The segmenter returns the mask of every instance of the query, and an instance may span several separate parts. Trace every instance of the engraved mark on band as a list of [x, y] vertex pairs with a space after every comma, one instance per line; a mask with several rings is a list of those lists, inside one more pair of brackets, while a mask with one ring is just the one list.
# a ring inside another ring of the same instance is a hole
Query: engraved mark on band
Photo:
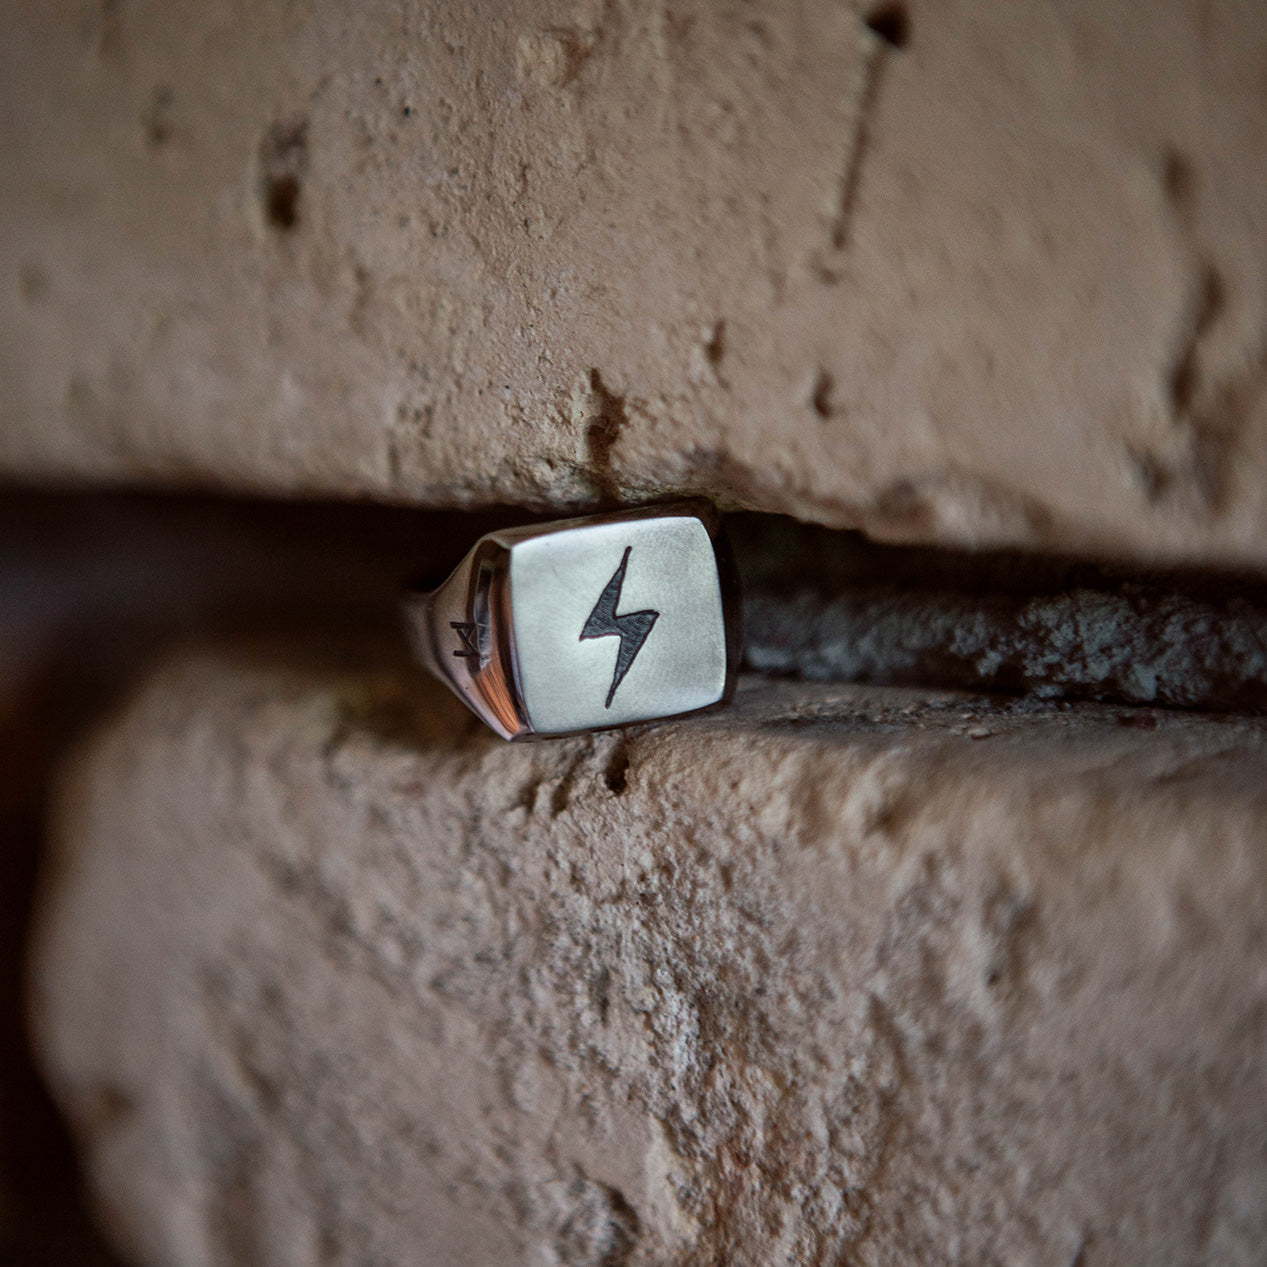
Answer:
[[450, 627], [458, 633], [462, 646], [452, 652], [453, 656], [463, 658], [479, 658], [478, 634], [479, 630], [478, 624], [474, 622], [460, 622], [450, 621]]
[[604, 706], [610, 708], [616, 691], [648, 637], [660, 613], [649, 609], [621, 615], [616, 614], [624, 581], [631, 548], [627, 546], [620, 563], [600, 595], [581, 632], [579, 641], [617, 635], [620, 642], [613, 678]]

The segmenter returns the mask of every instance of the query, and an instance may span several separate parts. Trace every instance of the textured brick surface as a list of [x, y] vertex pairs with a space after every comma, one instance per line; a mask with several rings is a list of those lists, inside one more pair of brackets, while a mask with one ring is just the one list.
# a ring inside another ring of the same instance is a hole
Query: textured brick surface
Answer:
[[1266, 560], [1267, 142], [1263, 3], [1209, 6], [1186, 0], [1078, 0], [887, 5], [873, 17], [836, 0], [753, 6], [721, 0], [598, 4], [177, 0], [5, 2], [0, 63], [0, 470], [25, 476], [112, 478], [380, 497], [425, 504], [521, 502], [558, 507], [686, 490], [898, 539], [1029, 544], [1198, 559]]
[[[107, 1227], [135, 1261], [158, 1263], [802, 1263], [1215, 1264], [1258, 1263], [1267, 1233], [1267, 915], [1267, 745], [1260, 722], [748, 681], [734, 709], [708, 719], [538, 745], [504, 746], [476, 726], [443, 691], [384, 660], [356, 671], [258, 645], [171, 657], [80, 752], [64, 779], [33, 976], [35, 1025], [46, 1071], [80, 1138]], [[363, 646], [342, 663], [371, 663]]]

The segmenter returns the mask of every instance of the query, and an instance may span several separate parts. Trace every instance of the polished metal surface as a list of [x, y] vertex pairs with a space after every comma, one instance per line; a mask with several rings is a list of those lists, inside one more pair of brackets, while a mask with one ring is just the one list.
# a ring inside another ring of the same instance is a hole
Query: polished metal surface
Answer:
[[409, 606], [411, 631], [422, 660], [493, 728], [507, 738], [564, 734], [695, 712], [728, 697], [737, 658], [733, 613], [733, 589], [718, 520], [710, 508], [688, 504], [590, 517], [494, 533], [482, 538], [446, 583], [433, 594], [414, 597]]

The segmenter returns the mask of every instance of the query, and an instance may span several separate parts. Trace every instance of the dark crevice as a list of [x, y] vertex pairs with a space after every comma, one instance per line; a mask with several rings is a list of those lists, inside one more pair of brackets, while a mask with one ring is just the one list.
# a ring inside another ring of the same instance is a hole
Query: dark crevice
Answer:
[[1170, 148], [1163, 154], [1161, 175], [1162, 187], [1167, 199], [1182, 218], [1190, 213], [1194, 197], [1196, 182], [1192, 164], [1186, 155], [1176, 148]]
[[601, 1024], [606, 1025], [610, 1014], [612, 986], [612, 973], [606, 966], [601, 966], [592, 976], [590, 980], [590, 995]]
[[1169, 391], [1173, 413], [1178, 420], [1187, 418], [1192, 410], [1198, 386], [1198, 359], [1202, 342], [1222, 313], [1226, 303], [1224, 286], [1218, 272], [1210, 265], [1202, 270], [1196, 290], [1196, 298], [1190, 323], [1190, 331], [1172, 368], [1169, 378]]
[[722, 366], [726, 353], [726, 322], [718, 319], [713, 326], [708, 338], [703, 346], [704, 356], [718, 383], [725, 388], [730, 386], [722, 370]]
[[[742, 588], [746, 665], [755, 670], [820, 680], [906, 683], [1187, 708], [1260, 709], [1267, 701], [1267, 576], [1248, 572], [1142, 568], [1014, 552], [972, 553], [938, 548], [879, 545], [856, 533], [810, 527], [780, 516], [746, 513], [725, 516]], [[397, 607], [401, 586], [422, 574], [425, 584], [441, 580], [482, 533], [535, 518], [509, 508], [478, 513], [428, 512], [340, 504], [299, 504], [167, 495], [1, 493], [0, 585], [24, 585], [6, 596], [8, 605], [48, 609], [61, 646], [70, 646], [96, 680], [118, 682], [172, 638], [290, 630], [337, 655], [333, 630], [346, 626], [377, 631], [396, 657], [408, 656]], [[623, 743], [610, 748], [602, 770], [608, 791], [619, 796], [628, 784], [629, 757]], [[564, 808], [588, 748], [552, 790], [553, 812]], [[621, 408], [596, 380], [607, 410]]]
[[1184, 495], [1195, 497], [1206, 513], [1221, 514], [1226, 508], [1237, 474], [1238, 438], [1267, 385], [1267, 345], [1236, 370], [1213, 376], [1204, 362], [1208, 343], [1229, 306], [1229, 279], [1218, 267], [1217, 254], [1207, 242], [1201, 227], [1197, 168], [1190, 157], [1173, 145], [1161, 155], [1160, 186], [1173, 215], [1177, 234], [1192, 262], [1194, 280], [1186, 327], [1165, 383], [1176, 431], [1185, 442], [1178, 452], [1162, 456], [1133, 449], [1129, 453], [1145, 496], [1154, 503]]
[[909, 21], [905, 8], [900, 4], [886, 4], [872, 11], [864, 20], [865, 24], [878, 38], [874, 48], [866, 60], [852, 147], [843, 174], [838, 207], [831, 234], [832, 250], [839, 252], [848, 248], [864, 164], [871, 147], [873, 122], [889, 57], [897, 49], [904, 47], [909, 38]]
[[550, 808], [550, 818], [556, 818], [566, 811], [569, 803], [573, 777], [570, 773], [559, 780], [552, 792]]
[[628, 744], [623, 740], [619, 740], [612, 750], [605, 769], [604, 777], [607, 788], [615, 796], [622, 796], [627, 789], [630, 760]]
[[612, 453], [628, 420], [624, 398], [610, 391], [604, 383], [599, 370], [595, 367], [590, 374], [591, 410], [585, 434], [588, 458], [603, 506], [617, 504], [619, 491], [613, 472]]
[[725, 320], [719, 320], [714, 324], [709, 338], [704, 346], [705, 357], [716, 370], [722, 362], [725, 352]]
[[[35, 921], [37, 878], [49, 799], [58, 764], [70, 740], [104, 709], [110, 692], [102, 689], [101, 676], [110, 678], [109, 653], [89, 654], [76, 638], [50, 637], [46, 647], [33, 646], [34, 632], [22, 633], [23, 619], [42, 598], [39, 574], [57, 585], [46, 539], [23, 538], [35, 527], [24, 514], [8, 515], [4, 498], [0, 502], [0, 646], [7, 654], [13, 651], [11, 618], [17, 616], [22, 655], [15, 662], [6, 654], [3, 704], [0, 708], [0, 909], [0, 1204], [0, 1262], [18, 1264], [81, 1264], [85, 1267], [109, 1267], [118, 1263], [89, 1222], [86, 1197], [67, 1132], [38, 1073], [29, 1042], [24, 964]], [[104, 1087], [96, 1101], [84, 1105], [98, 1127], [105, 1127], [126, 1112], [126, 1093]], [[65, 608], [74, 607], [74, 595], [65, 595]]]
[[289, 231], [298, 224], [298, 209], [300, 186], [298, 178], [294, 175], [286, 174], [266, 179], [264, 196], [266, 219], [271, 226], [282, 231]]
[[931, 548], [878, 545], [854, 534], [833, 532], [770, 516], [738, 515], [728, 517], [744, 594], [745, 662], [758, 671], [815, 679], [986, 690], [1054, 699], [1091, 699], [1134, 705], [1225, 711], [1259, 711], [1267, 707], [1267, 579], [1259, 574], [1186, 570], [1144, 570], [1124, 565], [1002, 551], [978, 554]]
[[909, 43], [911, 27], [909, 13], [905, 5], [901, 3], [886, 3], [877, 6], [868, 13], [864, 19], [865, 25], [888, 46], [896, 50], [905, 49]]
[[829, 419], [834, 413], [833, 399], [834, 387], [834, 380], [831, 374], [824, 370], [820, 370], [816, 376], [810, 399], [811, 406], [816, 414], [824, 420]]
[[289, 233], [297, 227], [300, 221], [302, 181], [308, 167], [308, 123], [305, 117], [298, 117], [276, 122], [268, 130], [259, 147], [260, 193], [265, 222], [273, 229], [281, 233]]

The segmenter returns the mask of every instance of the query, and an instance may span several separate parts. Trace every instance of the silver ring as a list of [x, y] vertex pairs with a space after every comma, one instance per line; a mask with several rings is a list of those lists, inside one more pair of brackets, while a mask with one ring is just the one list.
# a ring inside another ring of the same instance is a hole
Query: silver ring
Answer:
[[678, 503], [492, 532], [479, 540], [448, 579], [435, 591], [409, 593], [404, 606], [411, 641], [421, 662], [504, 739], [583, 732], [696, 712], [730, 699], [739, 657], [737, 584], [718, 514], [706, 504]]

